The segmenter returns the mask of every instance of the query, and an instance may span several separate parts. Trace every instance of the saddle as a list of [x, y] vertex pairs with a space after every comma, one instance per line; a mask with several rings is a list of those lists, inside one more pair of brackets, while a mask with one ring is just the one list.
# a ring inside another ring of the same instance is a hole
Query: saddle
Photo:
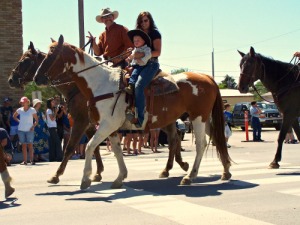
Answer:
[[[150, 128], [152, 119], [154, 103], [154, 96], [161, 96], [163, 97], [168, 94], [174, 93], [179, 91], [179, 88], [174, 79], [171, 75], [160, 70], [159, 70], [152, 80], [149, 86], [145, 88], [146, 101], [146, 105], [149, 110], [149, 114], [147, 124], [145, 130], [147, 130]], [[126, 101], [129, 105], [126, 110], [126, 116], [129, 121], [133, 124], [137, 122], [137, 116], [135, 112], [135, 99], [134, 95], [130, 95], [126, 93]], [[131, 75], [132, 69], [126, 68], [124, 72], [122, 73], [119, 88], [120, 90], [124, 90], [125, 87], [128, 86], [128, 81]]]

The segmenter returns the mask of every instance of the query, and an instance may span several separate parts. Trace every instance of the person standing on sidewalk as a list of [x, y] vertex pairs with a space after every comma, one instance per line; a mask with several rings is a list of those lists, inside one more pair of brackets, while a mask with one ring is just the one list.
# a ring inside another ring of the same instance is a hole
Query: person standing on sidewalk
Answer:
[[261, 139], [261, 126], [260, 122], [259, 117], [262, 111], [261, 110], [258, 106], [256, 101], [252, 101], [254, 102], [251, 102], [250, 112], [251, 118], [251, 124], [253, 131], [253, 141], [256, 142], [262, 142], [265, 141]]
[[58, 162], [62, 160], [63, 153], [62, 152], [62, 147], [57, 131], [57, 126], [56, 119], [58, 111], [58, 107], [56, 107], [56, 104], [54, 98], [49, 98], [47, 101], [47, 105], [46, 116], [48, 129], [50, 134], [49, 141], [49, 160], [50, 162], [57, 161], [59, 161]]
[[[34, 131], [35, 127], [38, 123], [38, 119], [36, 111], [33, 107], [30, 107], [30, 100], [26, 97], [22, 97], [20, 100], [20, 105], [21, 103], [22, 107], [18, 108], [14, 114], [13, 117], [18, 123], [19, 121], [18, 129], [18, 133], [19, 141], [22, 145], [23, 161], [20, 165], [27, 165], [27, 146], [29, 150], [30, 163], [33, 165], [35, 164], [33, 157], [33, 151]], [[20, 115], [20, 119], [18, 119], [18, 115]]]

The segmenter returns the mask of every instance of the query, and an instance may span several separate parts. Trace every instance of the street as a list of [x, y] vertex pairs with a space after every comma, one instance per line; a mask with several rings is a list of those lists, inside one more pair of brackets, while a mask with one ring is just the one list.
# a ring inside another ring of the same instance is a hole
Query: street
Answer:
[[[263, 142], [245, 142], [245, 133], [240, 130], [234, 130], [233, 134], [229, 141], [230, 146], [229, 153], [234, 162], [231, 167], [232, 179], [228, 181], [221, 181], [222, 166], [217, 157], [215, 150], [210, 146], [201, 163], [198, 176], [191, 186], [179, 186], [180, 181], [186, 173], [175, 163], [168, 179], [159, 179], [158, 175], [165, 166], [168, 155], [167, 147], [159, 147], [160, 153], [152, 154], [148, 148], [143, 151], [147, 154], [135, 156], [125, 156], [125, 160], [128, 170], [128, 177], [124, 182], [123, 189], [110, 189], [113, 180], [117, 177], [118, 171], [117, 164], [113, 154], [106, 151], [106, 146], [100, 146], [105, 168], [101, 183], [92, 183], [92, 187], [85, 191], [80, 191], [80, 184], [85, 160], [71, 160], [68, 165], [64, 174], [57, 185], [48, 184], [46, 180], [56, 171], [59, 163], [38, 163], [34, 166], [23, 166], [16, 164], [8, 168], [11, 175], [14, 179], [13, 186], [16, 190], [12, 197], [5, 201], [3, 184], [0, 185], [0, 224], [52, 224], [128, 224], [132, 225], [149, 224], [246, 224], [300, 224], [300, 163], [299, 144], [283, 144], [283, 156], [280, 169], [274, 170], [268, 169], [268, 165], [273, 159], [276, 151], [278, 131], [271, 129], [263, 129], [262, 136]], [[182, 154], [184, 160], [192, 166], [195, 155], [195, 146], [192, 142], [192, 134], [186, 134], [182, 145], [185, 150]], [[93, 175], [95, 171], [95, 160], [93, 160]], [[248, 138], [252, 139], [252, 134], [250, 130]]]

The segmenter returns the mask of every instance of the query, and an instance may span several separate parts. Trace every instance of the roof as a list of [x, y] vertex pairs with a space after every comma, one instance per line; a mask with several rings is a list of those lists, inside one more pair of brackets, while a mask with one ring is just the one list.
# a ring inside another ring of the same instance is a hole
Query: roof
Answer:
[[253, 94], [249, 93], [243, 94], [238, 91], [240, 90], [232, 89], [220, 89], [221, 96], [224, 97], [231, 97], [235, 96], [233, 97], [248, 96], [254, 96]]

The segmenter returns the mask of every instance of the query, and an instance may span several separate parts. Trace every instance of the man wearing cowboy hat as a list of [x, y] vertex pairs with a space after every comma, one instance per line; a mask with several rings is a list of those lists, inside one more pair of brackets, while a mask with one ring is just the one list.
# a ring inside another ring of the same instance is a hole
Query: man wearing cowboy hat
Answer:
[[[101, 11], [100, 15], [96, 16], [96, 21], [100, 23], [104, 23], [106, 27], [104, 32], [99, 36], [99, 41], [97, 45], [95, 39], [90, 32], [88, 37], [93, 39], [93, 48], [95, 55], [99, 56], [103, 55], [104, 59], [108, 60], [121, 54], [127, 51], [127, 49], [133, 47], [133, 45], [127, 35], [128, 29], [121, 25], [115, 23], [114, 21], [119, 15], [118, 11], [112, 11], [108, 8], [106, 8]], [[119, 66], [125, 69], [126, 63], [124, 59], [129, 55], [124, 55], [119, 57], [118, 57], [112, 61], [114, 67]]]

